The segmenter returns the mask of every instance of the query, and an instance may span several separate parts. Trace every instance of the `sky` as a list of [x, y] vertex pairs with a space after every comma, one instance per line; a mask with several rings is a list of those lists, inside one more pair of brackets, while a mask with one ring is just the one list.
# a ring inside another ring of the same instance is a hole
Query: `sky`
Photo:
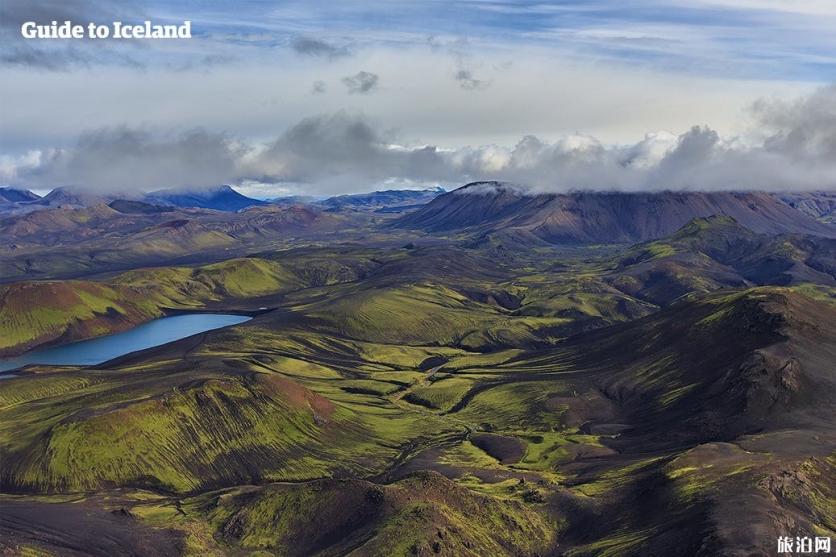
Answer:
[[[199, 189], [229, 183], [256, 197], [350, 193], [382, 188], [455, 187], [473, 180], [504, 179], [539, 191], [693, 189], [813, 190], [836, 189], [836, 2], [829, 0], [566, 0], [550, 2], [477, 0], [342, 2], [190, 1], [4, 0], [0, 6], [0, 183], [41, 190], [67, 185], [102, 191], [140, 192], [163, 188]], [[162, 40], [22, 39], [21, 23], [54, 21], [177, 24], [191, 20], [192, 39]]]

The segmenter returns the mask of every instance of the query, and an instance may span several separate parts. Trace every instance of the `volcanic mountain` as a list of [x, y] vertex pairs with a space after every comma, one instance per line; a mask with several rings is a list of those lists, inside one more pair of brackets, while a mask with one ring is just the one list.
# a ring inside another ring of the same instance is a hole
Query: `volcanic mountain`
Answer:
[[99, 194], [82, 188], [68, 187], [57, 187], [48, 194], [36, 202], [39, 205], [43, 205], [49, 207], [75, 208], [84, 207], [90, 207], [101, 204], [107, 204], [113, 197]]
[[565, 194], [533, 193], [513, 185], [497, 182], [476, 182], [439, 196], [419, 210], [397, 220], [392, 226], [403, 228], [415, 228], [433, 232], [464, 232], [476, 237], [498, 236], [528, 243], [544, 242], [555, 244], [604, 243], [626, 243], [650, 240], [671, 234], [694, 218], [721, 215], [731, 216], [741, 225], [757, 233], [800, 233], [831, 237], [836, 235], [836, 227], [821, 222], [768, 194], [759, 192], [656, 192], [652, 193], [578, 192]]
[[41, 197], [28, 190], [18, 189], [10, 187], [0, 187], [0, 203], [16, 203], [36, 201]]
[[387, 190], [368, 193], [349, 195], [343, 195], [329, 198], [319, 203], [331, 210], [353, 209], [358, 210], [368, 210], [384, 212], [392, 212], [420, 206], [431, 201], [447, 191], [442, 188], [438, 187], [434, 189], [416, 190]]
[[234, 212], [247, 207], [253, 206], [266, 205], [267, 202], [247, 197], [239, 193], [228, 185], [223, 185], [213, 189], [197, 190], [161, 190], [147, 194], [145, 201], [151, 204], [172, 205], [178, 207], [192, 207], [203, 208]]
[[34, 210], [40, 207], [35, 204], [41, 197], [28, 190], [18, 189], [10, 187], [0, 187], [0, 211], [4, 214], [12, 214]]

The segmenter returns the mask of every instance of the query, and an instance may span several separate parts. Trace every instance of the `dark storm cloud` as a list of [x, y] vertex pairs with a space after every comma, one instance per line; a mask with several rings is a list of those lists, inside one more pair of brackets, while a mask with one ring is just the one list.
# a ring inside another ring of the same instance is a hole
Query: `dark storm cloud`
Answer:
[[288, 131], [259, 157], [259, 164], [274, 171], [261, 174], [266, 181], [343, 185], [386, 181], [423, 182], [444, 181], [456, 183], [480, 179], [501, 179], [527, 185], [536, 190], [561, 191], [572, 189], [612, 189], [635, 190], [677, 189], [711, 190], [736, 189], [800, 190], [836, 188], [836, 87], [828, 87], [793, 103], [758, 103], [753, 109], [762, 138], [754, 144], [743, 144], [739, 139], [725, 139], [708, 127], [696, 126], [677, 137], [669, 134], [652, 134], [631, 145], [609, 146], [589, 136], [571, 136], [552, 143], [530, 135], [523, 138], [513, 147], [483, 146], [443, 150], [435, 146], [398, 147], [398, 138], [385, 133], [362, 117], [344, 113], [308, 119]]
[[755, 104], [754, 111], [762, 127], [773, 133], [765, 143], [765, 148], [770, 151], [787, 153], [800, 160], [828, 158], [836, 161], [836, 85], [832, 85], [794, 102], [769, 102], [761, 101]]
[[371, 92], [378, 87], [379, 75], [365, 71], [361, 71], [352, 76], [346, 76], [341, 80], [348, 90], [349, 94], [366, 94]]
[[301, 36], [294, 39], [291, 44], [294, 51], [300, 54], [331, 59], [348, 56], [352, 53], [346, 46], [338, 46], [324, 40], [308, 37]]
[[313, 194], [366, 190], [382, 184], [459, 183], [476, 180], [495, 179], [521, 184], [535, 191], [600, 190], [803, 190], [836, 189], [836, 87], [828, 87], [794, 103], [758, 103], [754, 108], [761, 139], [748, 145], [737, 139], [725, 139], [711, 128], [696, 126], [679, 136], [664, 133], [650, 134], [632, 145], [608, 146], [589, 136], [572, 136], [549, 142], [529, 134], [512, 147], [486, 146], [443, 149], [433, 145], [409, 146], [396, 134], [381, 128], [361, 115], [343, 112], [306, 118], [266, 145], [244, 145], [223, 135], [197, 130], [171, 137], [157, 137], [148, 132], [121, 128], [85, 133], [72, 149], [44, 151], [38, 160], [19, 164], [5, 181], [25, 186], [82, 185], [102, 190], [147, 189], [176, 186], [200, 187], [229, 182], [253, 181], [293, 186]]
[[325, 184], [334, 189], [347, 188], [358, 182], [369, 184], [400, 176], [407, 177], [414, 176], [444, 178], [450, 179], [455, 176], [445, 174], [445, 162], [434, 147], [403, 149], [392, 147], [393, 136], [373, 125], [362, 116], [340, 112], [335, 114], [319, 116], [305, 119], [289, 129], [248, 165], [251, 174], [247, 178], [268, 182], [286, 182], [312, 184]]
[[164, 187], [185, 187], [196, 188], [220, 184], [236, 178], [238, 162], [245, 153], [245, 148], [237, 145], [224, 135], [210, 133], [200, 129], [191, 130], [171, 137], [157, 137], [147, 131], [121, 127], [84, 133], [73, 148], [44, 152], [35, 166], [21, 169], [20, 178], [32, 187], [75, 186], [97, 191], [120, 192], [142, 191]]

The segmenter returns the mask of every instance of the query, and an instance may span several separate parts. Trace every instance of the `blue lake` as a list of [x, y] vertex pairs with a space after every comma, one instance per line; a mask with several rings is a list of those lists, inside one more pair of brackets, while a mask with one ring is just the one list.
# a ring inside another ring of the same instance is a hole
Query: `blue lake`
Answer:
[[17, 357], [0, 360], [0, 371], [10, 370], [31, 364], [58, 365], [95, 365], [129, 353], [161, 345], [199, 333], [248, 321], [251, 317], [238, 315], [203, 313], [194, 313], [157, 319], [123, 332], [60, 346], [34, 350]]

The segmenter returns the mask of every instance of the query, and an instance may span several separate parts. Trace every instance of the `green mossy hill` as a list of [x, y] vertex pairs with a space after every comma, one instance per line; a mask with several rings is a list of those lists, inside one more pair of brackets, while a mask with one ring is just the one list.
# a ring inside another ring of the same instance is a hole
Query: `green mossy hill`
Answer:
[[[352, 462], [341, 455], [341, 448], [350, 443], [361, 448], [366, 442], [362, 426], [354, 425], [351, 414], [292, 380], [279, 376], [257, 375], [250, 379], [232, 376], [186, 383], [154, 393], [144, 384], [146, 396], [134, 399], [137, 386], [122, 389], [109, 377], [86, 389], [80, 387], [53, 397], [53, 410], [41, 418], [36, 411], [39, 392], [32, 392], [32, 398], [3, 408], [4, 421], [16, 420], [17, 435], [4, 427], [2, 431], [4, 462], [2, 477], [4, 489], [46, 491], [86, 491], [115, 485], [155, 487], [166, 491], [188, 492], [199, 488], [264, 480], [303, 479], [327, 476], [339, 469], [351, 470]], [[49, 381], [55, 378], [47, 376], [27, 381]], [[166, 384], [158, 379], [157, 390]]]
[[[104, 282], [76, 281], [65, 283], [79, 289], [107, 290], [114, 303], [64, 303], [65, 297], [44, 286], [39, 290], [25, 285], [50, 283], [20, 283], [11, 287], [28, 288], [29, 296], [13, 296], [26, 305], [26, 309], [9, 304], [10, 295], [0, 301], [0, 310], [7, 314], [0, 324], [0, 336], [7, 343], [0, 350], [20, 352], [46, 342], [76, 340], [121, 330], [101, 314], [108, 312], [124, 328], [161, 315], [168, 309], [197, 309], [228, 306], [251, 309], [281, 305], [307, 321], [307, 327], [318, 327], [322, 333], [375, 343], [450, 346], [483, 352], [508, 347], [541, 348], [575, 333], [644, 315], [656, 309], [603, 282], [596, 272], [575, 273], [574, 268], [545, 271], [527, 267], [518, 271], [498, 265], [478, 253], [457, 256], [448, 249], [389, 250], [357, 248], [332, 250], [313, 248], [265, 253], [197, 267], [161, 267], [132, 270]], [[48, 324], [17, 314], [32, 307], [32, 311], [52, 310]], [[518, 279], [508, 280], [517, 273], [524, 273]], [[131, 311], [137, 305], [142, 311]]]
[[371, 249], [304, 249], [285, 252], [269, 252], [258, 254], [258, 257], [281, 264], [294, 273], [298, 279], [304, 284], [311, 287], [332, 285], [361, 280], [370, 276], [383, 265], [386, 259], [404, 257], [400, 254], [393, 254]]
[[174, 304], [196, 304], [232, 298], [245, 298], [286, 291], [300, 287], [305, 284], [292, 273], [277, 263], [257, 258], [240, 258], [195, 268], [183, 267], [152, 268], [128, 272], [117, 276], [113, 282], [133, 289], [140, 290], [159, 299], [168, 299]]
[[290, 290], [304, 286], [303, 281], [277, 263], [254, 258], [240, 258], [195, 268], [182, 267], [152, 268], [127, 272], [107, 282], [77, 281], [38, 281], [0, 285], [0, 355], [19, 353], [45, 343], [73, 341], [113, 333], [163, 315], [168, 308], [194, 309], [203, 307], [206, 303], [229, 299], [253, 297]]
[[[747, 531], [778, 532], [789, 524], [828, 536], [832, 529], [831, 391], [836, 338], [828, 325], [834, 318], [831, 290], [762, 287], [687, 297], [651, 315], [560, 341], [553, 348], [476, 353], [450, 347], [375, 343], [328, 335], [275, 311], [255, 318], [251, 325], [209, 333], [200, 345], [175, 343], [121, 362], [115, 369], [30, 373], [0, 382], [0, 450], [3, 454], [2, 491], [44, 494], [94, 490], [114, 494], [135, 487], [151, 491], [145, 499], [125, 506], [139, 524], [182, 531], [185, 554], [368, 555], [542, 555], [558, 551], [573, 555], [626, 555], [642, 552], [696, 554], [703, 543], [712, 555], [760, 545]], [[455, 302], [495, 316], [508, 311], [449, 290]], [[294, 306], [300, 314], [320, 307], [318, 286], [309, 305]], [[333, 290], [355, 294], [358, 285], [347, 283]], [[410, 475], [418, 470], [437, 470], [451, 480], [432, 474]], [[746, 528], [735, 518], [747, 508]]]
[[381, 485], [359, 480], [327, 480], [298, 485], [278, 485], [202, 497], [186, 507], [188, 513], [207, 514], [217, 536], [232, 547], [251, 551], [262, 550], [274, 555], [293, 557], [321, 555], [393, 556], [532, 556], [547, 553], [555, 537], [556, 525], [535, 505], [476, 494], [436, 473], [422, 472], [390, 485]]
[[545, 346], [573, 331], [574, 320], [607, 323], [594, 313], [598, 311], [592, 305], [586, 306], [590, 313], [578, 308], [583, 302], [566, 301], [564, 307], [573, 306], [564, 317], [524, 315], [523, 310], [509, 310], [488, 299], [481, 301], [474, 300], [472, 292], [435, 283], [417, 283], [390, 287], [372, 288], [358, 287], [336, 292], [332, 298], [305, 308], [311, 316], [323, 323], [323, 332], [369, 342], [390, 344], [451, 346], [482, 352], [501, 348]]
[[383, 289], [359, 289], [334, 301], [328, 301], [312, 311], [312, 316], [333, 322], [337, 332], [352, 338], [383, 343], [426, 344], [431, 343], [454, 344], [469, 332], [483, 328], [494, 315], [489, 309], [470, 302], [467, 298], [444, 286], [424, 284]]
[[30, 282], [0, 285], [0, 355], [8, 355], [22, 352], [40, 344], [58, 341], [69, 341], [98, 336], [129, 328], [134, 325], [161, 315], [160, 309], [153, 301], [122, 287], [82, 281], [63, 281], [59, 282]]

